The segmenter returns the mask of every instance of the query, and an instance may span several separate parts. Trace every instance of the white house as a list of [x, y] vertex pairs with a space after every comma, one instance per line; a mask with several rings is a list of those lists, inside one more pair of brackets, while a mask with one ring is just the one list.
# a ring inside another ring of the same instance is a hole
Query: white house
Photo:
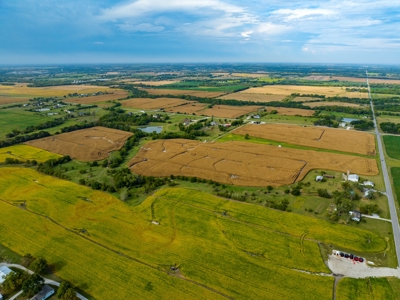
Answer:
[[364, 181], [363, 184], [365, 186], [370, 186], [374, 187], [374, 183], [371, 181]]
[[12, 272], [13, 272], [12, 270], [5, 266], [1, 267], [0, 268], [0, 284], [1, 284], [5, 281], [5, 277]]

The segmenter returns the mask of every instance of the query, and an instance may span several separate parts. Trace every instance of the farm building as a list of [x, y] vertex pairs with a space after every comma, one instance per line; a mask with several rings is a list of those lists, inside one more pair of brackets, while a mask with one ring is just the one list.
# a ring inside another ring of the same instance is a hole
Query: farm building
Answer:
[[357, 211], [350, 211], [349, 213], [352, 220], [357, 221], [355, 222], [360, 222], [362, 214], [361, 216], [361, 212]]
[[55, 290], [53, 288], [46, 284], [47, 285], [44, 285], [41, 291], [30, 299], [31, 300], [45, 300], [51, 296], [55, 293]]
[[354, 182], [358, 182], [359, 180], [359, 175], [355, 174], [350, 174], [350, 171], [348, 171], [347, 174], [348, 175], [344, 174], [342, 175], [344, 176], [342, 176], [344, 180]]
[[374, 183], [371, 181], [364, 181], [363, 184], [365, 186], [370, 186], [374, 187]]
[[325, 178], [322, 176], [316, 176], [316, 181], [319, 182], [323, 180]]
[[5, 277], [12, 272], [12, 270], [5, 266], [1, 267], [0, 268], [0, 284], [1, 284], [5, 281]]

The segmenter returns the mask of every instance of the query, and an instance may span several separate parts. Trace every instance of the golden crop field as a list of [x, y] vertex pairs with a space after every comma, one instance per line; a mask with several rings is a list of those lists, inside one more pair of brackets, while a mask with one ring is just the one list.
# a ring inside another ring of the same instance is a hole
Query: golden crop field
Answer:
[[200, 112], [202, 115], [211, 116], [222, 118], [237, 118], [241, 116], [249, 113], [254, 112], [263, 107], [259, 106], [236, 106], [218, 105], [214, 105], [212, 108], [206, 109]]
[[352, 92], [347, 92], [345, 87], [323, 87], [315, 86], [279, 85], [272, 85], [268, 86], [247, 89], [245, 93], [254, 94], [265, 94], [282, 95], [286, 96], [290, 95], [294, 93], [305, 94], [313, 94], [324, 95], [328, 97], [332, 97], [337, 96], [353, 98], [368, 98], [368, 93]]
[[[313, 80], [327, 81], [331, 80], [335, 80], [351, 82], [364, 83], [366, 86], [366, 78], [349, 77], [337, 76], [309, 76], [304, 78], [304, 79]], [[380, 84], [378, 83], [395, 84], [400, 84], [400, 80], [392, 79], [387, 79], [371, 78], [370, 76], [369, 81], [371, 83], [375, 83]]]
[[[20, 254], [30, 253], [35, 256], [44, 256], [53, 267], [55, 275], [70, 282], [96, 299], [111, 299], [117, 294], [119, 299], [132, 299], [132, 294], [139, 299], [304, 299], [304, 295], [311, 299], [331, 299], [333, 278], [308, 274], [301, 271], [330, 273], [323, 261], [319, 251], [318, 242], [357, 252], [368, 253], [383, 252], [386, 248], [386, 241], [373, 232], [354, 227], [349, 230], [342, 230], [346, 226], [331, 223], [315, 218], [278, 211], [259, 206], [231, 201], [202, 192], [179, 188], [166, 188], [149, 197], [139, 206], [131, 207], [110, 195], [39, 173], [31, 169], [17, 168], [3, 168], [0, 174], [0, 243]], [[179, 271], [171, 271], [170, 266], [177, 266]], [[25, 203], [24, 208], [19, 207], [21, 203]], [[158, 226], [151, 221], [158, 221]]]
[[135, 157], [128, 164], [132, 172], [142, 175], [164, 177], [172, 175], [181, 175], [209, 179], [223, 183], [244, 186], [265, 186], [269, 185], [278, 186], [293, 183], [302, 179], [312, 169], [332, 170], [346, 172], [349, 168], [352, 172], [362, 175], [377, 175], [379, 171], [375, 160], [348, 155], [336, 154], [306, 150], [302, 150], [241, 142], [209, 143], [179, 139], [173, 140], [159, 140], [150, 142], [143, 146]]
[[135, 84], [140, 84], [152, 86], [160, 86], [170, 84], [174, 84], [180, 82], [180, 80], [162, 80], [158, 81], [134, 81]]
[[38, 162], [43, 162], [50, 159], [56, 159], [62, 156], [53, 153], [34, 147], [26, 145], [15, 145], [10, 147], [0, 148], [0, 163], [5, 161], [6, 158], [11, 158], [21, 160], [19, 161], [35, 160]]
[[187, 95], [199, 97], [206, 97], [213, 98], [224, 94], [226, 93], [220, 92], [212, 92], [193, 90], [184, 90], [164, 89], [142, 89], [153, 95]]
[[128, 96], [128, 92], [124, 90], [118, 89], [115, 89], [111, 90], [107, 90], [107, 94], [94, 96], [82, 97], [73, 97], [65, 99], [65, 102], [71, 103], [84, 104], [92, 104], [92, 103], [108, 101], [112, 100], [116, 100], [127, 97]]
[[39, 139], [26, 142], [26, 144], [52, 152], [72, 157], [81, 161], [94, 161], [103, 159], [109, 157], [109, 153], [122, 148], [125, 142], [133, 133], [102, 127], [94, 127], [92, 128], [84, 129]]
[[272, 124], [255, 125], [250, 124], [245, 126], [241, 127], [234, 131], [235, 134], [245, 135], [248, 134], [251, 136], [298, 145], [324, 149], [328, 149], [346, 152], [368, 155], [376, 155], [375, 136], [368, 133], [321, 127], [305, 127], [294, 125]]
[[302, 116], [312, 116], [315, 112], [314, 110], [310, 110], [294, 108], [276, 107], [266, 107], [268, 113], [269, 111], [276, 110], [280, 115], [295, 116], [297, 115]]
[[150, 110], [163, 108], [166, 109], [173, 107], [180, 106], [189, 103], [198, 103], [196, 102], [172, 98], [158, 98], [154, 99], [150, 98], [135, 98], [133, 99], [125, 100], [121, 101], [122, 106], [144, 109]]
[[[314, 108], [312, 107], [327, 106], [335, 106], [352, 107], [359, 107], [362, 105], [354, 103], [338, 102], [319, 101], [317, 102], [309, 102], [304, 105]], [[298, 97], [299, 101], [300, 101], [301, 97]]]
[[221, 97], [218, 98], [221, 99], [232, 99], [242, 101], [266, 102], [279, 101], [283, 100], [285, 97], [284, 95], [268, 94], [261, 94], [247, 93], [247, 90], [243, 91], [230, 94], [225, 95]]
[[201, 103], [194, 102], [192, 103], [173, 107], [169, 107], [169, 108], [165, 110], [169, 112], [180, 113], [192, 114], [194, 113], [198, 114], [202, 114], [202, 112], [205, 108], [208, 105]]

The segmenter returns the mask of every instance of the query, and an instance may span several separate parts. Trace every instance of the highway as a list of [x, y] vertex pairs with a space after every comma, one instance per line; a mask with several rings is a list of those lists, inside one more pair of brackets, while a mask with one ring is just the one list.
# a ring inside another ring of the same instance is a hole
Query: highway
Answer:
[[373, 113], [373, 119], [375, 127], [375, 131], [377, 139], [378, 147], [379, 157], [381, 161], [382, 169], [386, 191], [387, 196], [390, 210], [391, 221], [393, 229], [393, 235], [398, 264], [398, 267], [400, 267], [400, 230], [397, 212], [391, 184], [382, 144], [382, 139], [379, 131], [374, 109], [371, 93], [368, 76], [368, 72], [366, 72], [367, 77], [367, 81], [368, 91], [372, 113]]

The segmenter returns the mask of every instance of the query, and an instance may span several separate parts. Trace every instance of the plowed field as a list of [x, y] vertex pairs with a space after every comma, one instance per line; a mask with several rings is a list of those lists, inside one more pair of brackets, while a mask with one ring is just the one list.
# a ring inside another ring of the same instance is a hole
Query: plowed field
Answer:
[[104, 159], [108, 157], [110, 152], [122, 148], [125, 142], [133, 133], [101, 127], [92, 127], [94, 128], [85, 129], [40, 139], [27, 142], [26, 144], [52, 152], [64, 155], [68, 155], [73, 158], [82, 161], [94, 161]]
[[311, 169], [322, 169], [340, 171], [344, 172], [350, 169], [354, 173], [362, 175], [378, 175], [378, 169], [375, 160], [346, 155], [278, 147], [240, 142], [214, 143], [202, 143], [195, 141], [177, 139], [175, 140], [159, 140], [147, 143], [129, 163], [131, 171], [138, 174], [150, 176], [160, 176], [181, 175], [206, 179], [211, 179], [219, 182], [243, 186], [263, 186], [272, 185], [276, 186], [290, 184], [303, 178]]
[[122, 106], [124, 106], [143, 109], [158, 109], [163, 108], [165, 109], [182, 105], [189, 103], [195, 103], [197, 102], [192, 102], [190, 101], [172, 98], [158, 98], [154, 99], [150, 98], [136, 98], [134, 99], [133, 99], [121, 101]]
[[256, 137], [299, 145], [324, 149], [328, 149], [346, 152], [368, 155], [376, 155], [375, 144], [375, 139], [373, 135], [368, 133], [320, 127], [302, 127], [294, 125], [269, 124], [261, 125], [254, 125], [250, 124], [234, 131], [235, 134], [245, 135], [248, 134], [251, 136]]

